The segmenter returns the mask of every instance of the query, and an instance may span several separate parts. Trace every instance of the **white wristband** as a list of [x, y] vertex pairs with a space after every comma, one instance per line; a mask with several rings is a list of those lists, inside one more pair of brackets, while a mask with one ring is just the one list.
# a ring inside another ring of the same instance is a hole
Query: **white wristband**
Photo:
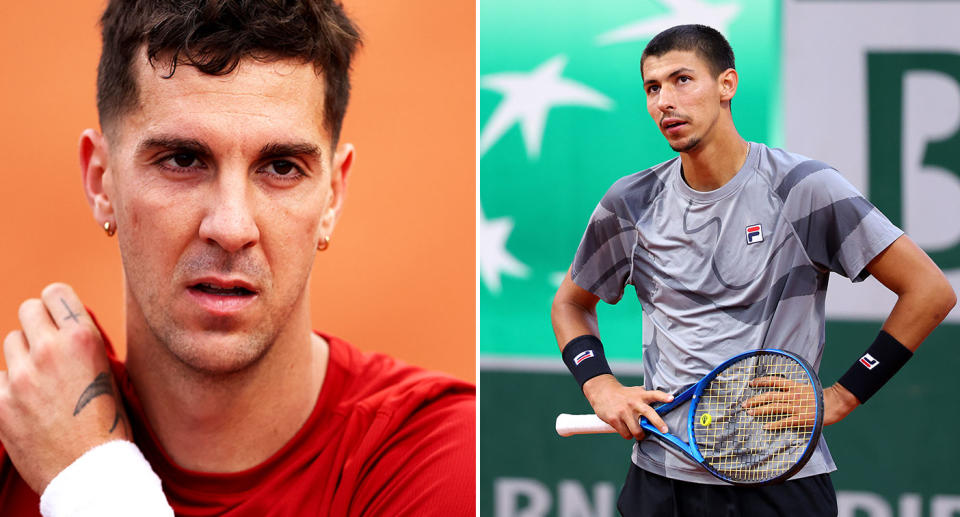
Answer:
[[57, 475], [47, 486], [40, 498], [40, 512], [45, 517], [106, 517], [135, 515], [146, 517], [172, 517], [174, 514], [163, 493], [160, 480], [135, 444], [124, 440], [115, 440], [98, 446], [88, 451]]

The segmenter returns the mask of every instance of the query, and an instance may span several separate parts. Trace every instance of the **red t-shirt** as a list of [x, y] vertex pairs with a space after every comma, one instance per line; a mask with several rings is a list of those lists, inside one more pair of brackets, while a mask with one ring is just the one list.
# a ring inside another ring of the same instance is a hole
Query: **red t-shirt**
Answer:
[[[373, 516], [458, 516], [475, 514], [475, 389], [473, 385], [402, 363], [385, 355], [361, 352], [343, 340], [324, 335], [330, 345], [328, 370], [314, 410], [298, 433], [268, 460], [250, 470], [226, 474], [200, 473], [179, 468], [167, 455], [147, 423], [123, 364], [115, 360], [108, 342], [114, 375], [124, 396], [136, 443], [162, 481], [164, 493], [177, 515], [194, 516], [226, 515], [231, 517], [276, 515]], [[39, 516], [39, 496], [24, 483], [0, 446], [0, 516]]]

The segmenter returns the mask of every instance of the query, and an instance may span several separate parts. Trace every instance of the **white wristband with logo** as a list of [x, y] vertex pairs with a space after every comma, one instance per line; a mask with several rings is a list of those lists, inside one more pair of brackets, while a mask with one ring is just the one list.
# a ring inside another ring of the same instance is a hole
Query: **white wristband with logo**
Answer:
[[145, 517], [172, 517], [174, 514], [165, 497], [160, 480], [135, 444], [124, 440], [115, 440], [98, 446], [88, 451], [57, 475], [47, 486], [40, 498], [40, 512], [45, 517], [106, 517], [135, 515]]

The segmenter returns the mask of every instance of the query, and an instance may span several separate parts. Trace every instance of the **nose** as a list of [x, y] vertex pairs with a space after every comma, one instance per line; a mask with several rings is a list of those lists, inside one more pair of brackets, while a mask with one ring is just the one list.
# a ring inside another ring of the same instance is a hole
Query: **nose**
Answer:
[[675, 92], [667, 85], [663, 85], [660, 90], [657, 97], [657, 105], [659, 110], [664, 113], [676, 110]]
[[251, 193], [245, 173], [231, 173], [227, 171], [220, 171], [214, 190], [207, 201], [208, 208], [199, 228], [199, 237], [207, 243], [215, 244], [227, 252], [232, 253], [255, 245], [259, 239], [259, 230], [254, 214], [254, 202], [250, 197]]

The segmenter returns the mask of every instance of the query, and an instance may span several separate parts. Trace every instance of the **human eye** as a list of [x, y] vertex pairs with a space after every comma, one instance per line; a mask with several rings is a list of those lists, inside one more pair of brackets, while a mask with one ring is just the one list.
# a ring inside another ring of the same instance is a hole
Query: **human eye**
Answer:
[[301, 167], [291, 161], [283, 159], [276, 159], [269, 162], [264, 166], [259, 169], [259, 171], [272, 177], [280, 181], [297, 181], [305, 175]]
[[168, 154], [160, 158], [157, 163], [161, 167], [168, 170], [179, 171], [186, 169], [191, 169], [204, 168], [205, 164], [200, 160], [197, 153], [192, 151], [179, 150]]
[[684, 84], [692, 80], [693, 79], [689, 76], [685, 75], [682, 75], [678, 77], [678, 83], [683, 84]]
[[647, 93], [648, 95], [656, 93], [659, 91], [659, 85], [651, 85], [647, 87]]

